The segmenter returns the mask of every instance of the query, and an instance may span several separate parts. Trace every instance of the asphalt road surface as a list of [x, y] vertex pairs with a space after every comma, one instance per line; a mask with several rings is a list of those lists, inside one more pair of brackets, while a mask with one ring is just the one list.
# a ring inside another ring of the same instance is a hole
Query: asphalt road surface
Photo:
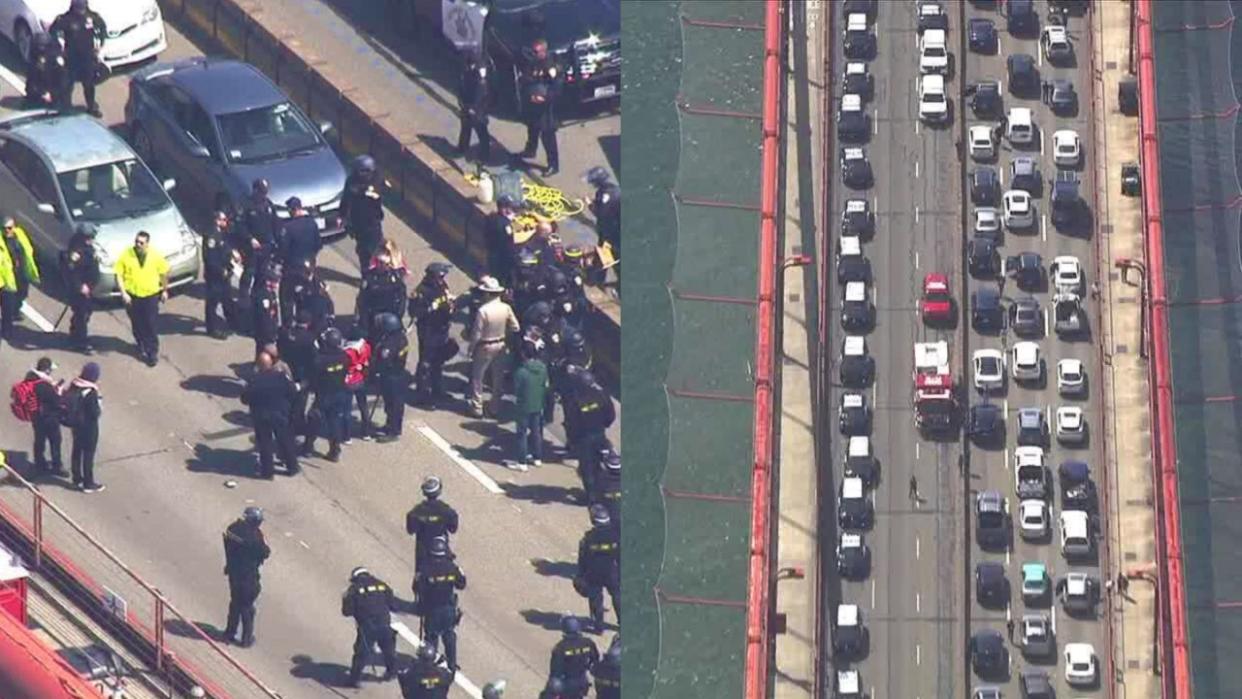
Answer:
[[[1071, 618], [1056, 604], [1025, 605], [1020, 594], [1022, 564], [1045, 563], [1054, 581], [1075, 570], [1100, 575], [1098, 564], [1067, 564], [1060, 550], [1059, 495], [1051, 500], [1052, 534], [1045, 542], [1030, 542], [1018, 535], [1018, 500], [1015, 489], [1013, 451], [1016, 446], [1016, 417], [1018, 409], [1032, 407], [1043, 410], [1054, 433], [1057, 407], [1071, 404], [1083, 407], [1089, 420], [1087, 445], [1069, 449], [1052, 436], [1044, 459], [1054, 477], [1061, 462], [1072, 459], [1086, 460], [1098, 482], [1103, 464], [1100, 388], [1101, 366], [1098, 349], [1099, 311], [1097, 300], [1084, 291], [1084, 304], [1088, 307], [1089, 333], [1072, 340], [1059, 338], [1046, 319], [1046, 333], [1038, 341], [1045, 366], [1046, 386], [1035, 388], [1007, 381], [1007, 392], [996, 394], [991, 400], [1002, 405], [1007, 422], [1003, 448], [970, 448], [971, 492], [994, 490], [1007, 497], [1013, 521], [1012, 546], [1001, 552], [984, 552], [971, 536], [970, 566], [986, 560], [1003, 562], [1012, 592], [1008, 609], [986, 609], [979, 606], [972, 589], [971, 632], [988, 627], [1006, 634], [1006, 619], [1012, 617], [1020, 630], [1022, 614], [1048, 614], [1055, 628], [1056, 654], [1046, 659], [1024, 658], [1016, 637], [1010, 646], [1010, 669], [998, 680], [970, 677], [974, 686], [1001, 686], [1005, 696], [1019, 696], [1018, 679], [1023, 668], [1043, 668], [1053, 679], [1057, 697], [1100, 695], [1100, 689], [1070, 688], [1065, 681], [1064, 644], [1082, 642], [1093, 644], [1098, 654], [1108, 653], [1102, 620]], [[1051, 189], [1057, 168], [1053, 162], [1052, 134], [1059, 129], [1073, 129], [1082, 139], [1083, 162], [1090, 167], [1079, 167], [1080, 191], [1090, 208], [1095, 185], [1088, 19], [1071, 17], [1069, 31], [1076, 58], [1074, 65], [1052, 66], [1041, 53], [1037, 32], [1018, 38], [1007, 32], [1005, 19], [993, 8], [972, 4], [954, 7], [953, 16], [988, 17], [996, 23], [1000, 36], [999, 55], [961, 54], [960, 34], [949, 37], [966, 81], [1000, 80], [1004, 86], [1004, 108], [1031, 107], [1041, 137], [1036, 145], [1019, 151], [1003, 140], [997, 166], [1008, 188], [1012, 158], [1025, 155], [1036, 158], [1045, 183], [1036, 204], [1037, 224], [1031, 232], [1005, 232], [1001, 257], [1029, 251], [1041, 254], [1045, 268], [1059, 255], [1077, 256], [1084, 269], [1087, 290], [1097, 279], [1097, 233], [1091, 221], [1064, 231], [1055, 230], [1051, 222]], [[1036, 57], [1042, 79], [1071, 79], [1080, 97], [1077, 115], [1057, 116], [1038, 98], [1020, 98], [1012, 95], [1006, 76], [1005, 56], [1020, 52]], [[1090, 393], [1087, 400], [1065, 400], [1057, 394], [1056, 363], [1062, 358], [1076, 358], [1085, 362]], [[1018, 339], [1011, 331], [987, 335], [970, 330], [970, 351], [986, 348], [1009, 350]], [[1000, 288], [1007, 300], [1027, 295], [1011, 279]], [[1047, 285], [1033, 295], [1050, 316], [1052, 295]], [[967, 117], [967, 125], [992, 122], [975, 118], [965, 106], [958, 113]], [[1039, 2], [1040, 31], [1046, 21], [1047, 3]], [[971, 279], [971, 290], [996, 282]], [[1102, 675], [1106, 663], [1102, 654], [1097, 662]], [[971, 388], [972, 402], [981, 402]]]
[[[962, 550], [964, 539], [959, 442], [924, 440], [915, 428], [912, 411], [913, 346], [915, 342], [947, 340], [956, 359], [961, 345], [957, 328], [927, 328], [917, 310], [924, 274], [938, 271], [960, 279], [960, 181], [952, 128], [929, 128], [917, 121], [917, 80], [919, 73], [912, 3], [881, 3], [874, 25], [878, 55], [867, 63], [875, 81], [875, 96], [865, 107], [874, 128], [865, 149], [875, 175], [875, 186], [861, 193], [844, 187], [834, 167], [829, 218], [835, 242], [840, 233], [840, 214], [847, 198], [865, 197], [877, 213], [876, 234], [862, 246], [873, 268], [872, 298], [877, 310], [876, 328], [867, 335], [868, 348], [876, 363], [877, 380], [867, 396], [874, 410], [872, 449], [880, 463], [881, 480], [871, 494], [875, 505], [875, 526], [864, 536], [872, 551], [872, 571], [867, 581], [842, 583], [842, 601], [859, 606], [870, 633], [870, 653], [856, 664], [868, 697], [945, 697], [963, 695]], [[832, 61], [834, 111], [839, 107], [845, 63], [840, 40], [845, 19], [837, 9]], [[843, 332], [839, 321], [841, 288], [831, 290], [830, 352], [838, 356]], [[828, 429], [835, 430], [841, 389], [834, 363]], [[839, 446], [833, 454], [834, 487], [842, 481], [843, 455]], [[841, 144], [834, 133], [830, 157], [837, 158]], [[910, 476], [918, 481], [918, 498], [910, 498]], [[829, 600], [824, 613], [833, 614], [836, 600]]]
[[[586, 603], [570, 587], [578, 539], [588, 526], [586, 510], [572, 501], [578, 480], [571, 466], [555, 461], [521, 475], [499, 465], [512, 449], [511, 425], [462, 418], [462, 405], [436, 411], [408, 409], [402, 441], [385, 445], [355, 440], [337, 465], [316, 457], [304, 461], [303, 475], [269, 482], [253, 478], [252, 440], [236, 374], [252, 359], [253, 341], [242, 336], [219, 342], [204, 335], [200, 285], [176, 295], [161, 309], [162, 362], [151, 370], [136, 361], [127, 317], [116, 306], [98, 310], [92, 322], [105, 405], [96, 476], [109, 489], [94, 496], [70, 491], [67, 481], [42, 480], [42, 491], [209, 632], [223, 626], [228, 600], [219, 532], [249, 504], [264, 506], [272, 557], [264, 568], [255, 647], [229, 650], [271, 687], [290, 697], [395, 697], [397, 686], [364, 681], [362, 690], [342, 689], [354, 637], [352, 621], [341, 617], [339, 600], [353, 566], [365, 565], [408, 600], [414, 547], [404, 532], [404, 513], [419, 500], [418, 485], [429, 474], [445, 481], [445, 499], [461, 511], [463, 524], [452, 545], [471, 584], [461, 597], [465, 617], [459, 629], [460, 682], [453, 696], [478, 696], [477, 687], [494, 678], [506, 678], [513, 696], [534, 696], [546, 680], [548, 659], [563, 611], [586, 614]], [[11, 386], [40, 355], [52, 356], [64, 377], [74, 376], [86, 359], [65, 350], [67, 318], [56, 333], [45, 332], [64, 306], [37, 288], [28, 301], [32, 314], [18, 330], [17, 346], [0, 348], [0, 383]], [[351, 242], [338, 240], [320, 255], [320, 264], [342, 316], [352, 312], [358, 273]], [[389, 210], [385, 232], [397, 239], [414, 271], [443, 256]], [[30, 446], [30, 429], [10, 418], [0, 420], [0, 443], [19, 467]], [[106, 122], [115, 125], [122, 117], [127, 85], [119, 76], [99, 89]], [[170, 26], [166, 60], [198, 55], [202, 51]], [[71, 554], [98, 563], [56, 526], [53, 542]], [[448, 389], [456, 396], [464, 389], [460, 357], [449, 364]], [[28, 497], [6, 488], [4, 502], [28, 513]], [[204, 223], [186, 198], [192, 192], [174, 192], [193, 223]], [[467, 290], [470, 280], [456, 269], [449, 280], [455, 292]], [[87, 574], [107, 580], [116, 573], [83, 562]], [[6, 48], [3, 61], [9, 72], [19, 72], [13, 50]], [[6, 85], [0, 107], [13, 109], [15, 88]], [[409, 630], [419, 628], [415, 616], [398, 614]], [[558, 424], [548, 432], [558, 444], [565, 438]], [[407, 639], [397, 642], [403, 655], [414, 652]], [[140, 599], [131, 599], [132, 609], [141, 613]]]

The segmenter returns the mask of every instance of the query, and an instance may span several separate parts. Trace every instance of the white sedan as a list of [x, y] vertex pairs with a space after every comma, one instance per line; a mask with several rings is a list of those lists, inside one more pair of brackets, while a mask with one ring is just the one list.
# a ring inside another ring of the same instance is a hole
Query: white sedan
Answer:
[[1030, 341], [1023, 341], [1015, 344], [1012, 349], [1012, 359], [1011, 363], [1013, 378], [1018, 381], [1039, 381], [1043, 375], [1043, 362], [1038, 344]]
[[1048, 507], [1045, 501], [1038, 499], [1028, 499], [1021, 501], [1019, 510], [1020, 534], [1025, 539], [1039, 540], [1045, 538], [1050, 530], [1050, 519]]
[[940, 123], [948, 120], [948, 102], [945, 91], [945, 83], [943, 75], [932, 74], [921, 76], [919, 84], [919, 118], [925, 122]]
[[1004, 355], [999, 350], [991, 349], [982, 349], [976, 351], [973, 356], [974, 382], [975, 387], [980, 391], [1000, 390], [1004, 383], [1005, 361]]
[[1082, 395], [1086, 389], [1086, 376], [1082, 360], [1069, 358], [1058, 360], [1057, 371], [1058, 390], [1061, 395], [1074, 396]]
[[1094, 647], [1088, 643], [1070, 643], [1065, 646], [1065, 675], [1067, 683], [1077, 687], [1094, 685], [1097, 680], [1097, 665]]
[[1074, 294], [1079, 294], [1084, 281], [1082, 267], [1079, 258], [1072, 256], [1056, 256], [1053, 261], [1051, 267], [1051, 274], [1055, 288], [1059, 293]]
[[976, 160], [992, 160], [996, 154], [996, 148], [991, 127], [984, 125], [970, 126], [968, 139], [970, 156]]
[[1035, 221], [1034, 208], [1030, 194], [1023, 190], [1007, 190], [1003, 196], [1003, 205], [1005, 225], [1011, 229], [1027, 229], [1033, 227]]
[[1080, 444], [1086, 439], [1086, 425], [1085, 416], [1082, 408], [1077, 406], [1063, 406], [1058, 409], [1056, 415], [1056, 432], [1058, 441], [1067, 444]]
[[1080, 138], [1076, 131], [1066, 129], [1053, 132], [1053, 149], [1054, 163], [1058, 166], [1072, 168], [1078, 166], [1081, 158], [1081, 143]]
[[[90, 0], [90, 9], [100, 15], [108, 31], [101, 50], [101, 60], [110, 67], [131, 64], [156, 56], [167, 48], [165, 29], [157, 0]], [[47, 32], [56, 18], [69, 9], [70, 0], [0, 0], [0, 32], [15, 44], [24, 61], [28, 61], [34, 35]]]

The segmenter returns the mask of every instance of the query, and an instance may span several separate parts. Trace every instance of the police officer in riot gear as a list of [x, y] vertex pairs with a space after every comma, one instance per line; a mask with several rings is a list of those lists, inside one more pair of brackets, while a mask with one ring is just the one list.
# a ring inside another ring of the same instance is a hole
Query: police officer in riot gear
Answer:
[[252, 190], [243, 207], [242, 219], [245, 236], [238, 236], [239, 250], [242, 254], [244, 267], [239, 290], [240, 295], [248, 299], [252, 297], [256, 286], [262, 283], [261, 278], [269, 261], [275, 252], [277, 241], [278, 219], [274, 204], [268, 197], [270, 187], [266, 179], [258, 178], [252, 184]]
[[323, 244], [317, 223], [309, 214], [298, 197], [291, 197], [285, 202], [290, 217], [282, 223], [279, 233], [279, 253], [282, 263], [290, 269], [305, 268], [305, 261], [309, 260], [313, 269]]
[[344, 337], [338, 328], [329, 327], [319, 339], [319, 352], [316, 356], [312, 384], [315, 395], [315, 402], [311, 412], [315, 419], [307, 418], [301, 456], [313, 455], [318, 432], [322, 428], [329, 442], [328, 461], [335, 462], [339, 460], [343, 441], [346, 435], [346, 421], [348, 417], [350, 394], [346, 391], [345, 378], [350, 360], [344, 349]]
[[59, 43], [52, 38], [50, 34], [41, 32], [34, 35], [27, 68], [25, 98], [23, 108], [28, 110], [58, 108], [68, 108], [70, 82], [65, 59]]
[[588, 302], [582, 287], [576, 287], [572, 285], [567, 275], [559, 269], [553, 269], [547, 274], [546, 285], [546, 293], [552, 308], [557, 316], [563, 318], [576, 329], [581, 332]]
[[355, 240], [360, 269], [366, 270], [382, 239], [382, 221], [384, 217], [382, 198], [376, 176], [376, 163], [370, 155], [363, 155], [354, 160], [351, 173], [347, 179], [341, 200], [340, 213], [348, 235]]
[[290, 324], [296, 316], [298, 307], [298, 300], [303, 299], [312, 292], [311, 286], [317, 282], [316, 274], [315, 261], [311, 259], [303, 259], [294, 265], [284, 265], [279, 287], [279, 307], [282, 326]]
[[407, 293], [407, 288], [402, 271], [391, 266], [382, 264], [364, 270], [361, 285], [357, 299], [357, 317], [364, 321], [369, 337], [373, 342], [377, 339], [379, 330], [377, 321], [380, 314], [392, 314], [399, 319], [405, 316]]
[[297, 392], [293, 400], [290, 411], [290, 428], [294, 434], [304, 434], [306, 429], [306, 412], [309, 393], [309, 386], [314, 376], [315, 359], [317, 355], [317, 342], [318, 334], [313, 331], [310, 314], [304, 311], [296, 315], [293, 322], [281, 329], [278, 345], [279, 354], [289, 367]]
[[584, 697], [590, 686], [588, 673], [599, 661], [598, 649], [592, 640], [582, 635], [582, 627], [578, 618], [567, 614], [562, 619], [563, 638], [553, 647], [550, 660], [550, 678], [559, 679], [564, 685], [563, 696], [579, 698]]
[[620, 527], [620, 507], [622, 490], [621, 471], [621, 456], [609, 445], [601, 455], [592, 489], [588, 493], [588, 502], [592, 505], [602, 505], [607, 509], [610, 519], [616, 526]]
[[620, 634], [616, 634], [613, 639], [608, 650], [604, 655], [600, 662], [593, 667], [591, 673], [594, 680], [596, 695], [597, 699], [621, 699], [621, 670], [622, 672]]
[[602, 631], [604, 623], [604, 607], [603, 592], [607, 590], [619, 623], [620, 530], [612, 521], [606, 508], [601, 505], [593, 505], [590, 509], [592, 528], [585, 533], [579, 543], [577, 564], [578, 573], [574, 580], [575, 587], [588, 598], [591, 619], [596, 633]]
[[386, 415], [386, 424], [377, 431], [380, 442], [393, 441], [401, 436], [405, 404], [405, 396], [409, 383], [409, 375], [406, 367], [409, 345], [399, 317], [390, 313], [383, 313], [378, 318], [379, 336], [373, 347], [371, 367], [371, 376], [378, 387]]
[[540, 263], [538, 258], [533, 251], [522, 249], [518, 254], [518, 264], [514, 272], [512, 292], [513, 296], [513, 307], [520, 313], [544, 296], [546, 285], [546, 268]]
[[251, 301], [252, 313], [252, 328], [257, 354], [264, 346], [278, 342], [281, 324], [279, 291], [283, 272], [280, 264], [273, 260], [268, 262]]
[[419, 565], [413, 585], [418, 613], [423, 622], [424, 642], [433, 649], [437, 648], [441, 638], [444, 643], [444, 655], [450, 669], [454, 671], [458, 668], [456, 650], [456, 627], [461, 618], [456, 591], [466, 589], [466, 576], [452, 560], [447, 542], [443, 537], [433, 539], [428, 545], [428, 557], [424, 563]]
[[109, 33], [102, 16], [89, 9], [88, 0], [71, 0], [69, 11], [55, 18], [48, 32], [63, 44], [69, 77], [71, 81], [66, 98], [66, 107], [71, 100], [73, 83], [82, 82], [88, 114], [97, 117], [102, 117], [96, 97], [96, 86], [100, 79], [101, 65], [98, 50]]
[[419, 645], [413, 665], [401, 672], [398, 677], [403, 699], [446, 699], [453, 682], [454, 673], [438, 665], [435, 650], [427, 644]]
[[457, 94], [460, 117], [460, 127], [457, 149], [459, 155], [465, 155], [469, 149], [472, 130], [479, 138], [479, 161], [485, 163], [490, 160], [490, 136], [488, 131], [489, 113], [491, 106], [491, 89], [488, 66], [485, 57], [476, 52], [468, 52], [465, 57]]
[[609, 396], [590, 371], [571, 366], [567, 371], [568, 389], [562, 398], [565, 415], [566, 434], [572, 449], [578, 456], [578, 460], [589, 459], [593, 450], [598, 449], [605, 439], [606, 430], [610, 427], [615, 419], [615, 409]]
[[443, 398], [442, 375], [444, 363], [457, 353], [457, 346], [450, 337], [450, 327], [453, 315], [454, 299], [448, 290], [447, 275], [452, 266], [442, 263], [432, 263], [427, 266], [423, 279], [416, 288], [410, 304], [410, 313], [414, 317], [418, 343], [418, 362], [415, 374], [415, 390], [418, 401], [425, 403], [431, 403]]
[[488, 216], [485, 227], [485, 239], [487, 255], [487, 272], [499, 281], [502, 286], [511, 286], [513, 271], [515, 263], [513, 228], [518, 214], [518, 203], [514, 197], [506, 193], [498, 196], [496, 202], [497, 210]]
[[[203, 261], [205, 292], [205, 323], [208, 334], [217, 339], [225, 339], [228, 335], [228, 326], [236, 323], [237, 307], [232, 291], [231, 281], [233, 252], [227, 241], [231, 224], [227, 211], [217, 211], [213, 225], [208, 231], [203, 241]], [[219, 314], [223, 310], [223, 319]]]
[[[230, 524], [223, 534], [223, 539], [226, 563], [224, 571], [229, 580], [230, 600], [227, 620], [224, 632], [224, 641], [239, 644], [245, 648], [254, 644], [255, 603], [261, 590], [259, 569], [271, 554], [260, 527], [263, 521], [263, 511], [257, 507], [246, 507], [242, 517]], [[242, 638], [238, 642], [236, 635], [240, 624]]]
[[92, 297], [93, 291], [99, 280], [100, 266], [94, 242], [97, 234], [95, 227], [90, 224], [78, 224], [64, 254], [63, 263], [69, 305], [72, 311], [70, 323], [70, 339], [77, 350], [89, 354], [93, 351], [88, 336], [88, 325], [93, 309]]
[[295, 294], [293, 299], [295, 315], [305, 312], [311, 319], [311, 326], [315, 331], [317, 335], [321, 335], [329, 328], [335, 325], [336, 319], [334, 306], [325, 281], [316, 275], [311, 282], [304, 286], [302, 293]]
[[429, 556], [429, 546], [433, 540], [441, 539], [447, 544], [449, 535], [456, 534], [459, 526], [459, 517], [455, 509], [440, 499], [443, 488], [441, 480], [437, 477], [431, 476], [424, 480], [421, 489], [425, 499], [407, 513], [406, 522], [407, 533], [416, 538], [416, 569], [420, 569]]
[[292, 410], [295, 405], [298, 391], [292, 378], [274, 366], [275, 358], [266, 351], [259, 353], [256, 363], [257, 372], [248, 380], [241, 398], [242, 402], [249, 407], [255, 434], [255, 441], [259, 455], [258, 475], [269, 479], [273, 477], [274, 454], [277, 453], [290, 476], [299, 472], [294, 435], [290, 427]]
[[608, 242], [614, 250], [620, 252], [621, 218], [621, 192], [619, 186], [612, 182], [606, 169], [597, 165], [588, 172], [587, 181], [596, 188], [591, 208], [597, 223], [597, 233], [602, 240]]
[[382, 681], [391, 680], [397, 676], [396, 633], [391, 627], [391, 611], [397, 607], [392, 588], [374, 576], [365, 567], [355, 567], [350, 576], [350, 585], [342, 599], [341, 615], [354, 618], [356, 625], [356, 636], [348, 681], [350, 687], [359, 687], [363, 667], [374, 646], [378, 645], [385, 661], [386, 671]]

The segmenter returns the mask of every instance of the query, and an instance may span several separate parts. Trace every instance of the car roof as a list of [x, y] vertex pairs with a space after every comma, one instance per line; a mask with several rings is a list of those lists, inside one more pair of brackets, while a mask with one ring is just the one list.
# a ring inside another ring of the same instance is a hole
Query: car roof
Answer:
[[846, 355], [856, 354], [860, 355], [865, 354], [866, 349], [865, 342], [865, 338], [861, 336], [846, 336], [844, 340], [844, 351]]
[[986, 561], [976, 564], [976, 573], [982, 577], [1000, 578], [1004, 578], [1005, 569], [1003, 565], [996, 561]]
[[1037, 165], [1035, 159], [1028, 156], [1022, 156], [1013, 159], [1011, 163], [1011, 169], [1016, 174], [1029, 174], [1037, 170]]
[[928, 74], [921, 76], [921, 78], [924, 89], [935, 91], [938, 87], [939, 91], [944, 91], [944, 76], [937, 74]]
[[1074, 659], [1078, 660], [1089, 660], [1090, 656], [1094, 655], [1094, 648], [1090, 643], [1069, 643], [1065, 645], [1065, 651], [1067, 656], [1088, 656]]
[[980, 166], [972, 170], [971, 177], [977, 180], [982, 179], [991, 182], [995, 182], [998, 178], [998, 174], [994, 168], [987, 166]]
[[1089, 467], [1084, 461], [1076, 460], [1070, 460], [1062, 463], [1059, 468], [1060, 475], [1062, 479], [1078, 482], [1085, 481], [1089, 476]]
[[1033, 360], [1038, 356], [1039, 350], [1039, 344], [1029, 341], [1014, 343], [1014, 356], [1020, 359], [1027, 360]]
[[1003, 499], [999, 492], [990, 490], [980, 492], [978, 496], [977, 502], [983, 505], [987, 505], [994, 509], [999, 509], [1001, 503]]
[[6, 130], [33, 147], [51, 161], [54, 170], [58, 173], [81, 169], [136, 158], [134, 152], [124, 141], [101, 122], [84, 114], [43, 117], [23, 120]]
[[1034, 461], [1034, 465], [1042, 465], [1043, 459], [1043, 450], [1038, 447], [1032, 446], [1019, 446], [1014, 451], [1015, 459], [1022, 465], [1027, 465]]
[[1030, 194], [1023, 190], [1018, 190], [1007, 190], [1004, 194], [1005, 201], [1020, 202], [1030, 202]]
[[1030, 108], [1022, 107], [1012, 107], [1009, 111], [1009, 124], [1011, 127], [1016, 124], [1021, 125], [1029, 125], [1033, 120], [1033, 113]]
[[971, 409], [975, 414], [989, 415], [993, 417], [998, 417], [1001, 412], [1000, 406], [992, 403], [982, 403], [980, 404], [972, 405]]
[[974, 354], [975, 358], [980, 358], [991, 357], [999, 360], [1003, 360], [1003, 353], [998, 350], [989, 348], [987, 349], [983, 349], [977, 350]]
[[848, 62], [846, 68], [846, 75], [866, 75], [868, 71], [866, 62]]
[[970, 127], [970, 133], [972, 138], [981, 133], [985, 135], [987, 139], [991, 140], [991, 127], [984, 125], [974, 125]]
[[1073, 89], [1073, 85], [1072, 81], [1065, 79], [1053, 79], [1052, 82], [1054, 89], [1059, 90], [1067, 89], [1071, 90]]
[[869, 202], [864, 199], [850, 199], [846, 201], [845, 212], [848, 213], [865, 213], [869, 208]]
[[972, 17], [969, 21], [969, 25], [973, 26], [994, 25], [994, 23], [991, 19], [979, 17]]
[[1064, 255], [1054, 257], [1053, 262], [1054, 264], [1063, 265], [1072, 265], [1078, 267], [1080, 266], [1080, 261], [1076, 256]]
[[1058, 365], [1066, 368], [1067, 369], [1072, 369], [1076, 368], [1081, 371], [1083, 362], [1079, 359], [1073, 358], [1064, 358], [1059, 360]]
[[985, 309], [992, 309], [1000, 306], [1000, 291], [991, 287], [985, 286], [977, 289], [973, 292], [974, 298], [974, 306]]
[[1038, 562], [1023, 563], [1021, 568], [1023, 579], [1032, 581], [1041, 580], [1046, 577], [1047, 570], [1045, 564]]
[[1074, 130], [1068, 129], [1062, 129], [1054, 132], [1053, 136], [1055, 141], [1066, 139], [1078, 139], [1079, 137], [1078, 133]]
[[287, 96], [270, 80], [256, 68], [244, 62], [228, 59], [197, 58], [153, 67], [153, 75], [158, 75], [164, 67], [173, 69], [164, 79], [184, 90], [210, 114], [215, 115], [226, 114], [275, 105], [289, 101]]
[[941, 29], [926, 29], [923, 34], [923, 39], [926, 44], [945, 44], [947, 37], [945, 30]]
[[861, 109], [862, 100], [860, 95], [850, 93], [842, 96], [842, 109], [848, 111], [857, 111]]
[[842, 484], [842, 496], [845, 498], [862, 498], [864, 490], [862, 479], [855, 477], [848, 477], [843, 479]]
[[841, 626], [855, 626], [859, 624], [859, 609], [857, 605], [849, 604], [839, 604], [837, 608], [837, 624]]
[[1043, 513], [1047, 508], [1047, 504], [1042, 499], [1031, 498], [1020, 501], [1020, 509], [1025, 510], [1035, 510]]
[[1050, 691], [1051, 687], [1049, 677], [1047, 673], [1041, 670], [1023, 670], [1021, 675], [1023, 684], [1025, 684], [1027, 690], [1033, 693], [1041, 693]]
[[860, 548], [862, 545], [862, 537], [858, 534], [844, 533], [841, 537], [841, 546], [844, 548]]
[[867, 15], [863, 13], [850, 13], [847, 18], [847, 30], [865, 30], [867, 27]]
[[1007, 61], [1012, 67], [1019, 68], [1034, 68], [1035, 58], [1029, 54], [1021, 53], [1015, 53], [1008, 56]]
[[842, 394], [842, 405], [847, 408], [858, 407], [864, 407], [865, 403], [865, 399], [863, 395], [859, 393], [849, 392]]
[[[1042, 409], [1033, 407], [1027, 407], [1025, 408], [1020, 408], [1017, 412], [1018, 421], [1021, 423], [1026, 423], [1039, 420], [1042, 417], [1043, 413]], [[1018, 449], [1031, 448], [1036, 448], [1034, 447], [1018, 447]]]
[[1079, 510], [1062, 510], [1060, 516], [1063, 526], [1070, 525], [1081, 525], [1085, 526], [1088, 516], [1086, 512]]
[[986, 641], [990, 644], [995, 644], [1002, 641], [1002, 638], [1000, 632], [993, 629], [981, 629], [972, 634], [972, 641]]
[[864, 455], [870, 452], [870, 438], [866, 436], [856, 436], [849, 437], [847, 452], [850, 456], [854, 456], [860, 453]]
[[866, 286], [864, 282], [858, 281], [848, 282], [845, 286], [845, 300], [850, 301], [861, 301], [866, 299]]
[[861, 244], [857, 236], [841, 236], [841, 248], [840, 257], [846, 257], [861, 256]]

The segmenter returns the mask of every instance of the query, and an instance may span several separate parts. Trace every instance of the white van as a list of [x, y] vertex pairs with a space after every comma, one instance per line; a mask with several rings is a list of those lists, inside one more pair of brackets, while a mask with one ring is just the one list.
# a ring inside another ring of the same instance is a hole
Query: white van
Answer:
[[1094, 546], [1093, 539], [1091, 535], [1089, 517], [1086, 512], [1079, 510], [1067, 510], [1060, 513], [1061, 536], [1061, 543], [1063, 555], [1068, 558], [1086, 556], [1092, 553]]
[[1006, 136], [1011, 144], [1031, 144], [1035, 138], [1035, 128], [1032, 110], [1024, 107], [1016, 107], [1009, 110]]

